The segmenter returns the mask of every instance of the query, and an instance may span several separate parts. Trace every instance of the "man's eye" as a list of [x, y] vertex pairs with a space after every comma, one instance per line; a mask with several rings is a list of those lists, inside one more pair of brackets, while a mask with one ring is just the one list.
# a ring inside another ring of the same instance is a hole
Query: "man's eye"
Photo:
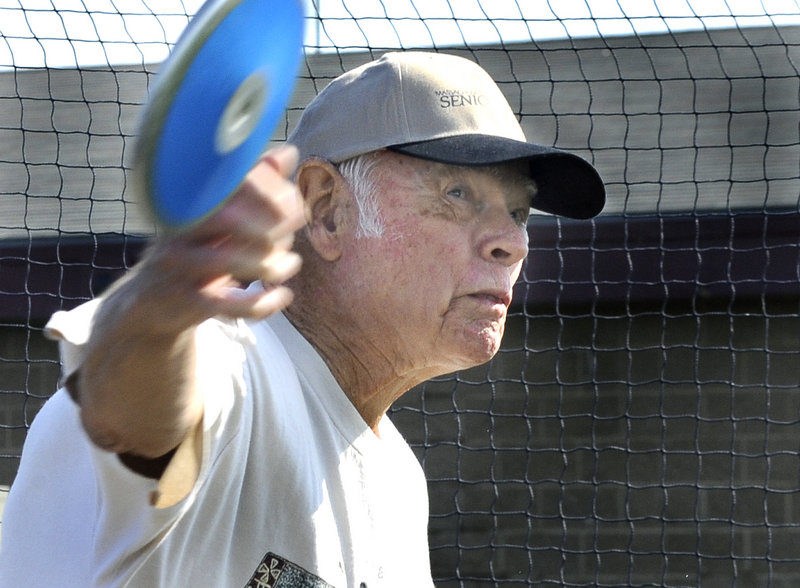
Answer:
[[464, 190], [460, 188], [452, 188], [447, 191], [448, 196], [453, 198], [462, 199], [466, 198], [466, 194]]

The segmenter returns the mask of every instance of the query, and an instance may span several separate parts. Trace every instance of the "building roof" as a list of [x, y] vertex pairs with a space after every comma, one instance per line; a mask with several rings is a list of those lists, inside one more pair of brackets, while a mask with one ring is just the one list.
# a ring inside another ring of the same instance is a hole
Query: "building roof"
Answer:
[[[736, 211], [774, 209], [797, 211], [800, 188], [800, 86], [796, 51], [800, 37], [800, 27], [696, 31], [662, 35], [574, 39], [444, 51], [472, 57], [493, 75], [520, 116], [529, 139], [575, 151], [594, 163], [607, 183], [609, 199], [605, 215]], [[139, 65], [108, 68], [15, 70], [0, 73], [0, 239], [93, 233], [150, 234], [154, 228], [129, 186], [130, 163], [140, 110], [157, 67]], [[274, 139], [284, 139], [310, 99], [340, 72], [376, 57], [374, 53], [309, 54], [303, 63], [290, 107]]]

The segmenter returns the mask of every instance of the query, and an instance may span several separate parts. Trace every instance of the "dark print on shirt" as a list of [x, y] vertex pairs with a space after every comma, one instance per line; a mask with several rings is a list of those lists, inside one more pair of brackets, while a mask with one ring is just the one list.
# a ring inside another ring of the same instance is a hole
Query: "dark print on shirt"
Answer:
[[272, 553], [267, 553], [250, 580], [244, 588], [332, 588], [334, 587], [296, 565]]

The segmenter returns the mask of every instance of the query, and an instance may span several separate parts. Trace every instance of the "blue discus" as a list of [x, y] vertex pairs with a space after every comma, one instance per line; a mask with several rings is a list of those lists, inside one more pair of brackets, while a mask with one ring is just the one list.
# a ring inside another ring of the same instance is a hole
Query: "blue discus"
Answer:
[[192, 20], [161, 67], [141, 120], [134, 162], [133, 180], [157, 221], [167, 229], [181, 229], [211, 214], [238, 186], [266, 147], [292, 93], [302, 52], [304, 17], [300, 0], [209, 0]]

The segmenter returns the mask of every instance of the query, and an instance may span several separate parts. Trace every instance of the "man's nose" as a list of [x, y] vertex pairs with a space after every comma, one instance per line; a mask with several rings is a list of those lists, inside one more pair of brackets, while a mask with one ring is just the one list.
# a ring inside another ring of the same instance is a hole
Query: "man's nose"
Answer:
[[515, 220], [504, 206], [498, 207], [485, 208], [481, 215], [481, 223], [483, 227], [480, 247], [482, 256], [489, 261], [498, 262], [507, 266], [511, 266], [523, 260], [528, 252], [528, 236], [526, 227], [522, 226]]

